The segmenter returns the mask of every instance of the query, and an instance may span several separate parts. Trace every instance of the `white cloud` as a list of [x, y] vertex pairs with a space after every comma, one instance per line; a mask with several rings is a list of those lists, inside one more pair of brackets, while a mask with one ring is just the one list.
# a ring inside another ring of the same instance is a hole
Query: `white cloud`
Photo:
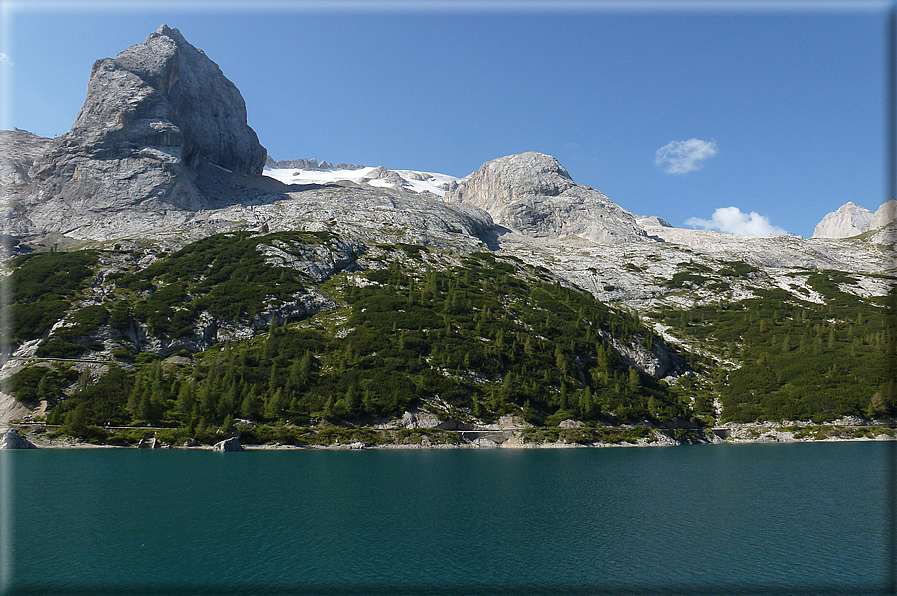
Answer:
[[705, 141], [694, 138], [683, 141], [673, 141], [657, 150], [654, 164], [663, 168], [666, 173], [673, 174], [683, 174], [700, 169], [700, 162], [717, 154], [719, 149], [714, 141]]
[[13, 65], [13, 61], [12, 60], [7, 54], [0, 52], [0, 64], [4, 64]]
[[746, 213], [741, 212], [739, 208], [733, 206], [729, 207], [716, 209], [711, 220], [696, 218], [691, 218], [686, 221], [686, 225], [698, 228], [713, 230], [744, 236], [761, 236], [765, 237], [783, 235], [788, 235], [787, 231], [777, 226], [772, 225], [767, 217], [754, 212]]

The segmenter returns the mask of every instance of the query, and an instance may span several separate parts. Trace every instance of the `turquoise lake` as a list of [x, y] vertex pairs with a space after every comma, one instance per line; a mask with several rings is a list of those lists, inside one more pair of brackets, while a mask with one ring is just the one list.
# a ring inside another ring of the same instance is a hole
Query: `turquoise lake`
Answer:
[[0, 452], [3, 475], [3, 594], [258, 594], [384, 595], [397, 594], [893, 594], [892, 491], [887, 491], [896, 444], [879, 442], [812, 444], [774, 444], [602, 449], [368, 451], [253, 451], [238, 453], [178, 450], [40, 450]]

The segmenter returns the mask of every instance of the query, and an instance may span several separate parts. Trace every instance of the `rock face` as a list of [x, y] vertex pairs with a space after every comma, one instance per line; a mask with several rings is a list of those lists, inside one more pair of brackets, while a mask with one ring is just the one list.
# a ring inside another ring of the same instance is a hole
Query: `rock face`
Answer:
[[861, 234], [869, 230], [872, 226], [873, 212], [852, 202], [848, 202], [837, 210], [826, 215], [815, 228], [812, 238], [846, 238]]
[[0, 439], [0, 449], [34, 449], [37, 447], [24, 438], [14, 429], [10, 428]]
[[891, 224], [897, 223], [897, 200], [891, 200], [882, 204], [876, 211], [872, 217], [870, 224], [870, 229], [874, 230], [879, 229]]
[[643, 228], [648, 227], [662, 227], [669, 228], [673, 227], [668, 221], [664, 219], [657, 216], [646, 216], [642, 217], [638, 217], [637, 220], [638, 224]]
[[650, 350], [643, 345], [639, 336], [632, 341], [625, 343], [604, 330], [600, 330], [600, 334], [603, 338], [621, 358], [625, 363], [657, 379], [663, 378], [668, 375], [676, 375], [687, 370], [686, 362], [660, 338], [654, 339]]
[[16, 130], [14, 131], [0, 131], [0, 185], [26, 184], [31, 181], [29, 171], [39, 157], [53, 146], [53, 140], [36, 135], [26, 131]]
[[20, 194], [22, 223], [44, 230], [78, 236], [77, 229], [97, 226], [96, 222], [118, 217], [135, 221], [136, 230], [166, 225], [166, 212], [172, 208], [196, 211], [206, 204], [195, 183], [198, 170], [222, 168], [238, 174], [261, 175], [267, 156], [254, 131], [248, 126], [245, 104], [237, 88], [203, 52], [189, 44], [177, 30], [163, 25], [143, 43], [129, 47], [113, 59], [101, 59], [93, 64], [86, 99], [70, 132], [52, 141], [52, 148], [37, 159], [28, 176], [32, 185]]
[[212, 449], [213, 451], [224, 452], [238, 451], [242, 451], [242, 447], [237, 437], [231, 437], [231, 438], [221, 441], [215, 444]]
[[238, 89], [204, 53], [187, 42], [178, 30], [163, 25], [143, 43], [126, 48], [114, 59], [103, 59], [94, 64], [86, 100], [73, 127], [82, 136], [99, 136], [98, 140], [119, 141], [124, 137], [140, 145], [181, 148], [183, 162], [193, 168], [201, 158], [237, 173], [260, 175], [266, 160], [266, 152], [247, 123], [246, 105]]
[[567, 172], [555, 158], [544, 154], [531, 152], [504, 157], [488, 162], [444, 196], [444, 201], [451, 203], [470, 204], [488, 211], [496, 223], [530, 236], [556, 238], [573, 235], [598, 243], [619, 243], [630, 242], [646, 238], [645, 233], [637, 224], [635, 216], [612, 202], [601, 192], [575, 183]]

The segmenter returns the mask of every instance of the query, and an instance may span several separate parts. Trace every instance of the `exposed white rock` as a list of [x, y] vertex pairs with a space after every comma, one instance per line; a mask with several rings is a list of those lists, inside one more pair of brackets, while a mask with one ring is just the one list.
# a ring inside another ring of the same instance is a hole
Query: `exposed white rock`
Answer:
[[34, 449], [37, 447], [23, 437], [13, 428], [9, 428], [0, 438], [0, 449]]
[[158, 441], [156, 437], [144, 437], [138, 443], [137, 447], [143, 449], [157, 449], [162, 447], [161, 441]]
[[399, 424], [400, 428], [435, 428], [440, 424], [440, 420], [436, 415], [419, 408], [415, 408], [411, 411], [405, 411]]
[[828, 213], [815, 228], [813, 238], [847, 238], [861, 234], [869, 230], [872, 226], [873, 212], [852, 202], [848, 202], [840, 207], [837, 211]]
[[645, 239], [645, 233], [637, 223], [635, 216], [612, 202], [602, 193], [589, 187], [576, 184], [567, 172], [555, 158], [541, 153], [530, 152], [500, 158], [486, 163], [479, 170], [463, 180], [443, 198], [447, 203], [472, 205], [486, 210], [496, 223], [530, 236], [546, 238], [561, 238], [573, 236], [599, 243], [627, 243]]
[[891, 200], [882, 204], [878, 209], [873, 216], [870, 228], [873, 232], [869, 238], [870, 242], [883, 245], [894, 246], [897, 242], [897, 200]]
[[655, 378], [663, 378], [669, 375], [684, 372], [686, 368], [683, 360], [659, 338], [653, 339], [650, 351], [643, 343], [641, 336], [635, 335], [630, 342], [625, 343], [604, 330], [598, 331], [602, 337], [622, 359], [626, 363]]
[[882, 204], [873, 215], [870, 224], [870, 229], [874, 230], [882, 228], [890, 224], [897, 222], [897, 200], [892, 199]]
[[666, 220], [657, 216], [638, 216], [637, 221], [638, 225], [642, 227], [643, 229], [647, 226], [659, 226], [668, 228], [673, 226]]
[[231, 437], [231, 438], [221, 441], [215, 444], [212, 449], [214, 451], [223, 452], [238, 451], [242, 451], [242, 447], [237, 437]]
[[471, 441], [471, 446], [476, 448], [487, 449], [493, 449], [498, 448], [500, 444], [488, 438], [484, 437], [480, 437]]
[[52, 139], [42, 137], [26, 131], [17, 130], [13, 131], [0, 131], [0, 185], [26, 184], [31, 181], [29, 171], [40, 156], [51, 148], [54, 143]]

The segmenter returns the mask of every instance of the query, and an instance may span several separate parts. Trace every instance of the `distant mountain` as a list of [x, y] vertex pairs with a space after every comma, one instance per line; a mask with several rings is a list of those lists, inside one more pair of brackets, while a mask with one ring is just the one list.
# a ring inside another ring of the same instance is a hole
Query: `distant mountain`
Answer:
[[875, 213], [851, 202], [846, 203], [837, 210], [826, 215], [815, 228], [813, 238], [846, 238], [856, 236], [870, 232], [878, 232], [870, 239], [878, 243], [888, 243], [887, 238], [895, 236], [894, 231], [885, 229], [897, 223], [897, 201], [891, 200], [880, 206]]
[[334, 165], [323, 159], [320, 163], [314, 158], [309, 159], [303, 158], [292, 160], [274, 160], [269, 154], [265, 165], [267, 168], [278, 169], [289, 169], [310, 170], [314, 171], [321, 170], [355, 170], [365, 167], [360, 165], [354, 164], [341, 163]]
[[861, 234], [869, 230], [873, 216], [873, 212], [852, 202], [848, 202], [835, 211], [826, 215], [815, 228], [813, 238], [846, 238]]
[[637, 223], [642, 227], [650, 226], [673, 227], [668, 221], [664, 219], [657, 216], [642, 216], [637, 218]]

